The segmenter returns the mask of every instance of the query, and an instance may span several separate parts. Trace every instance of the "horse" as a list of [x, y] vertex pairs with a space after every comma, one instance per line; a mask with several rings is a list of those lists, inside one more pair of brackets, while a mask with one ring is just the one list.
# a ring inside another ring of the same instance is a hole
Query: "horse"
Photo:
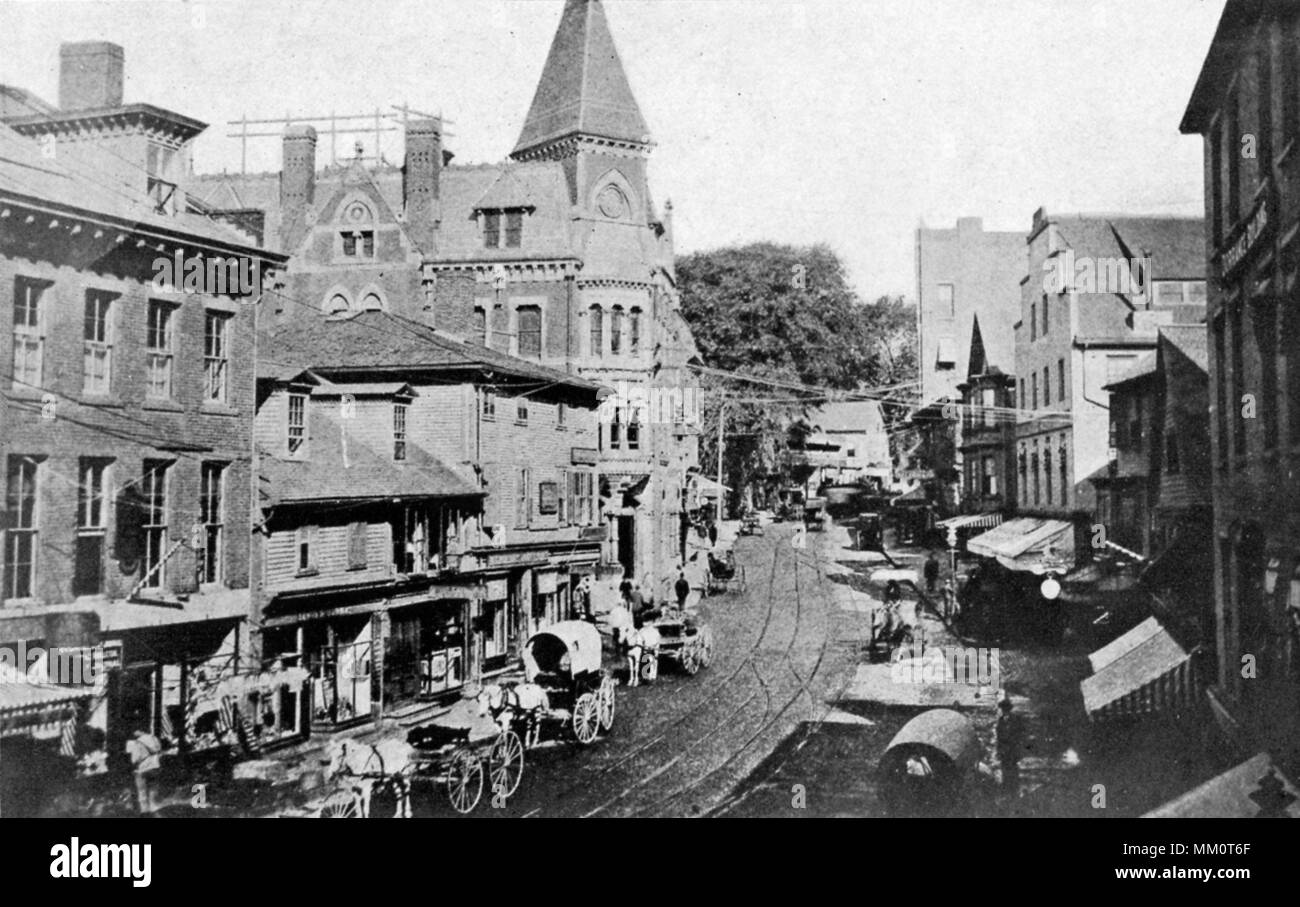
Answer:
[[351, 789], [360, 817], [369, 819], [371, 798], [376, 785], [393, 789], [397, 803], [394, 818], [410, 818], [410, 777], [415, 770], [417, 750], [405, 741], [390, 739], [371, 744], [349, 739], [336, 739], [327, 746], [324, 760], [327, 780], [342, 775], [349, 776]]
[[482, 688], [476, 698], [479, 717], [491, 716], [503, 733], [508, 730], [518, 721], [523, 720], [525, 729], [523, 742], [526, 748], [535, 747], [540, 741], [541, 717], [550, 710], [549, 698], [544, 688], [534, 683], [526, 682], [506, 685], [488, 684]]
[[629, 670], [629, 686], [640, 686], [640, 665], [643, 658], [657, 659], [661, 640], [659, 632], [652, 626], [647, 625], [639, 629], [624, 630], [622, 634], [622, 643], [625, 649]]

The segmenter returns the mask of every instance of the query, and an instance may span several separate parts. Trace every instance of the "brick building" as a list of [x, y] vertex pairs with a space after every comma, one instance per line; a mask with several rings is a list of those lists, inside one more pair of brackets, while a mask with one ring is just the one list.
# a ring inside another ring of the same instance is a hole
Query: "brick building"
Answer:
[[[1296, 303], [1300, 255], [1300, 153], [1300, 75], [1296, 66], [1300, 19], [1292, 5], [1229, 0], [1181, 122], [1181, 131], [1204, 138], [1206, 221], [1204, 235], [1211, 285], [1208, 343], [1210, 395], [1218, 683], [1210, 691], [1210, 701], [1229, 738], [1246, 753], [1269, 747], [1292, 771], [1297, 767], [1300, 709], [1300, 501], [1297, 474], [1300, 439], [1300, 308]], [[1254, 156], [1242, 154], [1244, 136], [1254, 137]]]
[[1020, 320], [1015, 324], [1015, 368], [1019, 415], [1016, 431], [1016, 479], [1020, 510], [1056, 516], [1089, 515], [1096, 509], [1092, 485], [1085, 480], [1107, 465], [1109, 416], [1106, 386], [1132, 367], [1140, 355], [1155, 349], [1159, 324], [1198, 323], [1204, 318], [1205, 271], [1201, 243], [1202, 222], [1198, 219], [1109, 217], [1089, 215], [1053, 216], [1039, 208], [1027, 239], [1027, 271], [1023, 278]]
[[232, 221], [262, 226], [274, 246], [292, 254], [289, 301], [281, 301], [282, 317], [376, 308], [405, 316], [442, 333], [598, 382], [615, 390], [602, 412], [599, 479], [600, 523], [608, 528], [605, 557], [667, 596], [681, 548], [684, 495], [697, 460], [698, 384], [689, 366], [698, 353], [679, 307], [673, 264], [671, 203], [658, 212], [649, 192], [645, 167], [652, 144], [616, 50], [599, 0], [569, 0], [564, 8], [530, 111], [508, 162], [460, 167], [444, 147], [438, 119], [407, 122], [404, 166], [358, 160], [318, 171], [313, 133], [304, 127], [286, 133], [283, 174], [201, 177], [203, 203]]
[[259, 602], [262, 656], [302, 662], [312, 673], [315, 717], [325, 724], [381, 713], [400, 716], [473, 680], [516, 666], [520, 646], [538, 627], [574, 616], [577, 585], [599, 562], [604, 531], [598, 523], [596, 465], [600, 387], [584, 379], [455, 339], [392, 312], [364, 311], [278, 325], [266, 334], [256, 437], [264, 475], [262, 511], [265, 558]]
[[[224, 226], [185, 211], [182, 188], [163, 177], [177, 174], [202, 123], [149, 105], [122, 105], [121, 48], [101, 44], [64, 46], [60, 102], [0, 125], [0, 283], [9, 295], [0, 313], [0, 463], [5, 472], [0, 646], [104, 647], [107, 690], [87, 701], [90, 725], [106, 731], [109, 757], [119, 756], [123, 738], [136, 728], [151, 729], [184, 746], [197, 742], [189, 703], [196, 671], [211, 679], [259, 669], [245, 663], [244, 626], [249, 607], [249, 524], [255, 299], [233, 286], [181, 291], [182, 281], [156, 281], [157, 262], [248, 263], [256, 285], [269, 285], [285, 258], [263, 251]], [[49, 734], [51, 714], [35, 703], [4, 724], [4, 738]]]

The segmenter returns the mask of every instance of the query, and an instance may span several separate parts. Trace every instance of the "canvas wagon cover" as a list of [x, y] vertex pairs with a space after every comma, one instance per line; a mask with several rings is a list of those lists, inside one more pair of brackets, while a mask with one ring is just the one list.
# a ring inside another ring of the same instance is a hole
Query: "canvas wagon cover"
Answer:
[[525, 662], [530, 681], [538, 671], [558, 672], [558, 657], [552, 653], [567, 652], [570, 659], [570, 672], [574, 675], [590, 672], [598, 672], [602, 666], [601, 638], [595, 625], [584, 621], [563, 621], [547, 627], [530, 637], [525, 647]]

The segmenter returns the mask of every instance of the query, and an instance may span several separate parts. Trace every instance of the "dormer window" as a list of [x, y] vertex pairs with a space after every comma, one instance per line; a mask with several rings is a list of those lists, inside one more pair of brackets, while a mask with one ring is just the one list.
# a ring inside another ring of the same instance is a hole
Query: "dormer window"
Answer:
[[287, 450], [290, 455], [297, 455], [301, 450], [306, 440], [306, 417], [307, 395], [300, 393], [290, 393], [288, 399], [287, 426]]
[[158, 213], [168, 214], [175, 213], [177, 184], [174, 171], [175, 150], [157, 143], [149, 143], [146, 162], [147, 184], [147, 191]]
[[363, 231], [347, 231], [342, 234], [342, 249], [344, 257], [353, 257], [374, 258], [374, 230], [365, 230]]
[[520, 248], [522, 243], [523, 209], [508, 209], [506, 210], [490, 210], [483, 213], [484, 248]]
[[394, 441], [394, 461], [406, 461], [407, 451], [407, 412], [408, 408], [405, 403], [395, 403], [394, 408], [394, 427], [393, 431]]

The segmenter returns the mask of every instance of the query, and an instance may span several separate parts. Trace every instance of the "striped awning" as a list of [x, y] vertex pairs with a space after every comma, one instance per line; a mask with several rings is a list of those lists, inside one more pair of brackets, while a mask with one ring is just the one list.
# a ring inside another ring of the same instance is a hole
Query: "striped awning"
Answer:
[[1192, 705], [1197, 692], [1193, 658], [1154, 619], [1150, 619], [1091, 655], [1090, 660], [1096, 672], [1080, 683], [1085, 710], [1091, 720], [1127, 715], [1140, 715], [1186, 708]]
[[1064, 574], [1073, 568], [1075, 557], [1073, 526], [1066, 521], [1032, 518], [1016, 518], [1008, 521], [970, 539], [966, 549], [973, 554], [997, 559], [1008, 570], [1030, 572], [1040, 575], [1047, 573]]
[[90, 687], [0, 682], [0, 737], [21, 736], [56, 736], [66, 722], [75, 716], [77, 702], [96, 696], [96, 690]]
[[1003, 521], [1002, 513], [990, 512], [989, 513], [967, 514], [953, 517], [940, 521], [936, 525], [943, 528], [989, 528], [1001, 525]]

